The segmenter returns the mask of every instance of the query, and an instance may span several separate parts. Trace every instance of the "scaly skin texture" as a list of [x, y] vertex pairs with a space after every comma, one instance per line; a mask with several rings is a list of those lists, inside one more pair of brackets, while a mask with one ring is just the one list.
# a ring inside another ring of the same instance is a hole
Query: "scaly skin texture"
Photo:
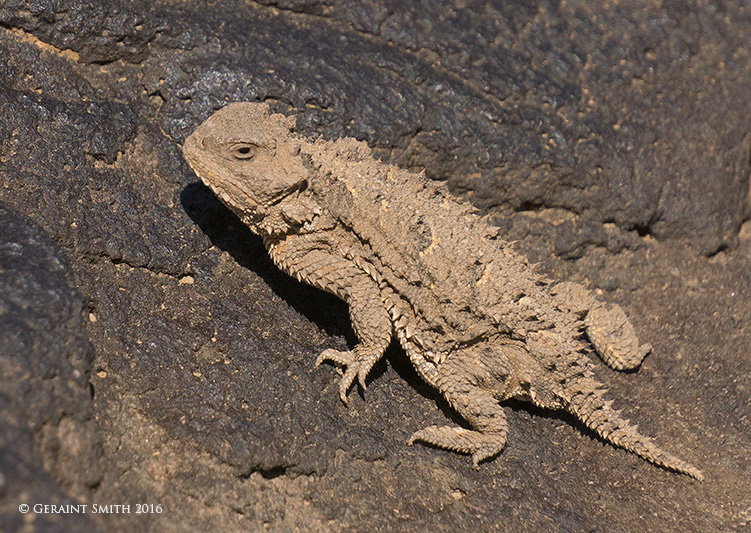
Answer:
[[552, 283], [496, 235], [497, 231], [467, 205], [455, 199], [420, 175], [374, 161], [366, 144], [348, 138], [335, 141], [309, 140], [294, 133], [294, 119], [271, 113], [264, 103], [235, 103], [215, 113], [186, 140], [183, 153], [195, 172], [239, 218], [261, 237], [275, 265], [301, 281], [338, 296], [346, 302], [359, 344], [349, 351], [324, 350], [315, 364], [327, 361], [346, 368], [339, 389], [343, 402], [355, 378], [362, 384], [395, 334], [422, 379], [438, 390], [472, 428], [430, 427], [414, 433], [408, 443], [419, 441], [470, 455], [475, 465], [499, 453], [507, 443], [508, 426], [500, 402], [512, 398], [528, 401], [542, 408], [568, 411], [606, 440], [662, 467], [702, 479], [700, 470], [658, 448], [605, 400], [606, 389], [592, 377], [590, 345], [606, 364], [617, 370], [636, 369], [651, 348], [639, 343], [633, 327], [619, 305], [599, 303], [583, 286], [570, 282]]

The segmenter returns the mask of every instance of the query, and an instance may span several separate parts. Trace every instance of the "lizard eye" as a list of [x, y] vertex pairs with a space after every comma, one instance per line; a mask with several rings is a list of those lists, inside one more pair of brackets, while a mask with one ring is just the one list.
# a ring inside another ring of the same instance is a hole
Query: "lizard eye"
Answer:
[[251, 159], [255, 156], [255, 151], [253, 146], [248, 144], [241, 144], [233, 147], [232, 154], [235, 159], [242, 160], [246, 160]]

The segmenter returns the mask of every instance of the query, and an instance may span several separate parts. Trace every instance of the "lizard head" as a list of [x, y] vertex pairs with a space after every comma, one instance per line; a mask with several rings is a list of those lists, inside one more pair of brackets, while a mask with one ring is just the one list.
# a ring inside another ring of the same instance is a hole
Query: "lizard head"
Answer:
[[214, 114], [195, 130], [185, 141], [183, 147], [184, 156], [198, 177], [219, 197], [222, 202], [239, 215], [244, 222], [255, 229], [277, 203], [306, 188], [308, 172], [300, 156], [300, 140], [290, 132], [294, 126], [294, 118], [288, 118], [280, 114], [271, 114], [269, 106], [263, 103], [242, 102], [229, 104]]

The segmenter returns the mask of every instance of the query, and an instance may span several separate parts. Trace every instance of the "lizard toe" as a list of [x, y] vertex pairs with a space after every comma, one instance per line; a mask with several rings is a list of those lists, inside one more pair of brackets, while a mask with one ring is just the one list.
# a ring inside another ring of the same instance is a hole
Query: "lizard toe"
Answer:
[[325, 349], [318, 357], [315, 362], [315, 367], [317, 367], [324, 362], [330, 362], [340, 366], [347, 366], [355, 360], [355, 357], [352, 351], [341, 351], [333, 349]]

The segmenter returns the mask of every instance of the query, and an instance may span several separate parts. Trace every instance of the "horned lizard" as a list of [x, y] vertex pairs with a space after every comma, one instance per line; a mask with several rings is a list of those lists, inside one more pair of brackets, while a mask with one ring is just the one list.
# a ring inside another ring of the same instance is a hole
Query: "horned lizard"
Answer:
[[299, 280], [340, 297], [348, 304], [350, 318], [359, 343], [351, 351], [324, 350], [315, 363], [330, 362], [345, 368], [339, 391], [343, 402], [356, 378], [362, 384], [395, 335], [421, 378], [437, 390], [472, 428], [432, 426], [413, 433], [408, 444], [419, 441], [472, 456], [474, 465], [499, 453], [507, 443], [508, 425], [500, 402], [512, 398], [528, 401], [541, 408], [568, 411], [602, 438], [664, 468], [702, 479], [700, 470], [660, 449], [605, 399], [606, 388], [593, 377], [590, 345], [612, 369], [635, 369], [650, 350], [650, 345], [640, 345], [631, 323], [618, 305], [598, 302], [584, 286], [571, 282], [554, 283], [543, 276], [470, 207], [421, 175], [374, 160], [367, 145], [348, 137], [334, 141], [312, 140], [294, 133], [295, 119], [272, 113], [263, 103], [232, 103], [215, 113], [184, 141], [184, 156], [198, 176], [262, 240], [276, 266]]

